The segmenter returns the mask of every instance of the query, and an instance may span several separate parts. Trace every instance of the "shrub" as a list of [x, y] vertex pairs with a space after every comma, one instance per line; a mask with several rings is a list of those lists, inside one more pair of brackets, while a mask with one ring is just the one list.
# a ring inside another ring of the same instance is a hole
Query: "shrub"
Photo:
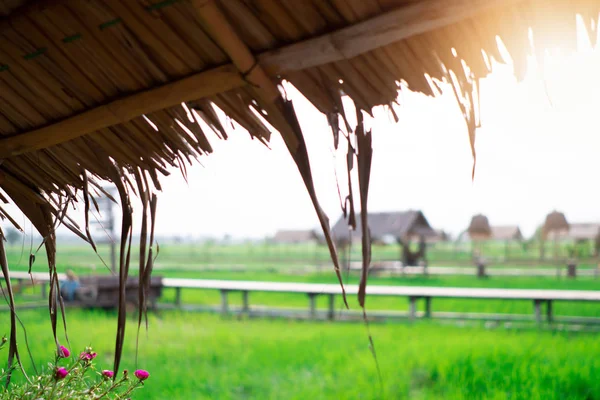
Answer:
[[[133, 391], [143, 386], [145, 381], [150, 375], [146, 370], [136, 370], [132, 377], [125, 369], [119, 378], [110, 370], [97, 370], [94, 361], [96, 354], [90, 346], [77, 356], [73, 355], [66, 347], [60, 345], [54, 359], [40, 375], [28, 378], [23, 384], [0, 385], [0, 400], [16, 399], [29, 400], [43, 399], [47, 400], [68, 399], [78, 400], [85, 399], [127, 399]], [[11, 371], [0, 370], [0, 383], [5, 381]], [[6, 338], [1, 338], [0, 349], [6, 344]]]

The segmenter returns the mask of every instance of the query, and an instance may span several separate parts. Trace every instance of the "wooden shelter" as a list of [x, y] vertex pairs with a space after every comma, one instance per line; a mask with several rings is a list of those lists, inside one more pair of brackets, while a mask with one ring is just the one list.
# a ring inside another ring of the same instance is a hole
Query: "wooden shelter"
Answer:
[[[342, 131], [354, 145], [348, 155], [348, 167], [357, 169], [362, 225], [367, 225], [368, 192], [371, 161], [371, 132], [363, 129], [362, 120], [374, 106], [395, 104], [400, 86], [432, 96], [448, 86], [453, 91], [465, 121], [473, 156], [477, 117], [478, 79], [489, 74], [495, 62], [505, 62], [497, 41], [499, 37], [510, 54], [516, 76], [524, 77], [529, 54], [541, 54], [556, 47], [567, 50], [576, 49], [576, 15], [580, 14], [595, 46], [599, 3], [591, 0], [470, 0], [319, 0], [309, 1], [287, 0], [0, 0], [0, 174], [1, 200], [15, 202], [43, 237], [51, 273], [50, 314], [55, 328], [58, 314], [55, 227], [60, 221], [93, 245], [87, 226], [79, 227], [68, 215], [69, 206], [79, 201], [88, 215], [101, 188], [99, 182], [104, 179], [116, 184], [123, 216], [119, 254], [120, 300], [114, 371], [118, 370], [125, 329], [125, 292], [131, 254], [132, 204], [136, 203], [143, 222], [139, 227], [141, 251], [135, 257], [139, 268], [140, 288], [146, 287], [152, 270], [154, 218], [161, 175], [167, 175], [169, 167], [184, 169], [193, 159], [212, 152], [211, 141], [232, 134], [221, 116], [222, 112], [250, 133], [251, 137], [266, 143], [272, 135], [266, 120], [282, 137], [302, 177], [327, 240], [337, 275], [341, 282], [336, 250], [331, 238], [328, 220], [317, 200], [308, 155], [297, 116], [282, 84], [289, 81], [328, 118], [336, 145]], [[363, 230], [363, 270], [358, 297], [363, 306], [370, 255], [368, 229]], [[341, 101], [344, 94], [357, 106], [357, 126], [349, 126]], [[13, 312], [9, 358], [16, 354], [16, 317]], [[2, 267], [9, 294], [11, 290], [6, 259], [2, 256]], [[0, 215], [19, 225], [3, 208]], [[353, 226], [356, 218], [350, 206], [348, 214]]]
[[491, 226], [491, 236], [492, 240], [502, 241], [506, 242], [507, 241], [523, 241], [523, 236], [518, 225], [507, 225], [505, 226]]
[[570, 223], [568, 231], [562, 231], [557, 240], [561, 240], [571, 241], [577, 243], [588, 243], [592, 244], [594, 251], [594, 255], [600, 254], [600, 223]]
[[469, 237], [472, 241], [480, 241], [489, 240], [492, 236], [492, 230], [489, 221], [487, 217], [481, 214], [476, 214], [478, 215], [473, 216], [467, 230]]
[[558, 259], [558, 242], [560, 238], [566, 236], [569, 230], [569, 224], [564, 214], [555, 210], [547, 215], [542, 230], [540, 252], [540, 258], [544, 260], [545, 254], [545, 242], [549, 240], [553, 241], [554, 245], [553, 257], [555, 261]]
[[542, 229], [542, 236], [544, 239], [549, 239], [554, 240], [567, 235], [569, 231], [569, 224], [564, 214], [555, 210], [547, 215]]
[[[368, 224], [370, 232], [370, 237], [372, 241], [379, 241], [386, 237], [391, 237], [397, 242], [414, 240], [420, 237], [434, 237], [437, 233], [431, 226], [421, 211], [413, 210], [408, 211], [394, 212], [372, 212], [368, 213]], [[342, 216], [332, 228], [332, 233], [338, 243], [343, 243], [347, 241], [349, 230], [348, 224]], [[362, 235], [362, 224], [358, 220], [357, 225], [352, 234], [361, 237]]]
[[316, 243], [320, 242], [320, 235], [314, 230], [281, 230], [276, 232], [273, 238], [273, 242], [277, 244], [301, 244]]
[[504, 256], [504, 260], [508, 261], [510, 253], [510, 248], [511, 242], [522, 242], [524, 239], [519, 227], [516, 225], [509, 225], [505, 226], [491, 226], [491, 236], [492, 240], [496, 241], [500, 241], [504, 242], [504, 248], [505, 252]]
[[[436, 235], [436, 231], [432, 228], [422, 212], [414, 210], [399, 212], [388, 212], [368, 213], [368, 236], [371, 242], [383, 241], [387, 237], [393, 238], [401, 247], [401, 259], [405, 265], [415, 265], [418, 261], [426, 259], [426, 238], [433, 237]], [[337, 244], [343, 247], [347, 245], [349, 238], [355, 235], [359, 237], [363, 237], [362, 221], [358, 221], [356, 226], [352, 235], [349, 235], [349, 227], [346, 221], [342, 216], [332, 228], [332, 232]], [[410, 242], [415, 240], [419, 242], [419, 247], [417, 251], [411, 250]]]

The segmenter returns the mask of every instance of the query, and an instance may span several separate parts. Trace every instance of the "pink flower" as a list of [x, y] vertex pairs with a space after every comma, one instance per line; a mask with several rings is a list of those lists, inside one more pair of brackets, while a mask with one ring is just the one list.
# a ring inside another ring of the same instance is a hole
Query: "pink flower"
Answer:
[[70, 353], [69, 349], [64, 346], [60, 345], [59, 348], [58, 355], [61, 357], [65, 358], [69, 357], [71, 353]]
[[90, 361], [94, 359], [97, 355], [97, 353], [95, 352], [86, 352], [88, 351], [80, 353], [80, 359]]
[[102, 370], [102, 375], [106, 378], [112, 378], [114, 376], [114, 372], [111, 370]]
[[143, 381], [147, 379], [150, 375], [146, 370], [136, 370], [134, 374], [140, 381]]
[[55, 374], [55, 378], [58, 380], [64, 379], [69, 373], [69, 372], [66, 368], [62, 367], [58, 367], [56, 370]]

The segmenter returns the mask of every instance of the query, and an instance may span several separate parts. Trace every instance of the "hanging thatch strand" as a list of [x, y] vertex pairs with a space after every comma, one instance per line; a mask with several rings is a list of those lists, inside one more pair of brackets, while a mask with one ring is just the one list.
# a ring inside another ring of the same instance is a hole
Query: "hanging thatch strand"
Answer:
[[[529, 54], [541, 55], [556, 45], [566, 50], [576, 49], [576, 14], [580, 14], [594, 46], [600, 3], [592, 0], [417, 0], [333, 0], [327, 1], [211, 0], [133, 1], [111, 0], [0, 0], [0, 201], [15, 203], [44, 238], [51, 280], [49, 311], [55, 336], [61, 302], [56, 264], [55, 230], [59, 222], [93, 245], [87, 226], [80, 228], [66, 213], [83, 192], [84, 210], [89, 213], [100, 181], [111, 180], [118, 188], [123, 217], [119, 265], [121, 287], [115, 365], [118, 370], [125, 329], [125, 286], [131, 257], [132, 207], [139, 201], [143, 218], [139, 252], [140, 288], [146, 287], [152, 269], [154, 216], [161, 175], [167, 175], [169, 167], [183, 168], [199, 156], [213, 152], [206, 125], [222, 138], [227, 138], [226, 124], [220, 120], [218, 108], [261, 142], [269, 141], [272, 126], [281, 134], [305, 184], [324, 231], [338, 277], [337, 251], [329, 233], [329, 222], [318, 201], [304, 139], [293, 106], [281, 91], [282, 80], [290, 82], [329, 119], [337, 149], [340, 133], [347, 135], [349, 192], [355, 156], [358, 164], [362, 211], [366, 212], [369, 172], [371, 163], [370, 132], [352, 132], [341, 101], [344, 95], [352, 99], [360, 115], [371, 115], [374, 106], [394, 104], [402, 81], [415, 91], [434, 96], [445, 81], [451, 85], [466, 123], [473, 155], [477, 121], [477, 81], [490, 72], [494, 61], [503, 62], [496, 38], [500, 37], [511, 56], [516, 76], [522, 79]], [[351, 226], [357, 225], [351, 193], [343, 203]], [[0, 216], [21, 229], [14, 219], [0, 205]], [[369, 267], [369, 251], [363, 251], [363, 275]], [[145, 296], [143, 289], [139, 293], [141, 315]], [[361, 305], [364, 301], [365, 277], [362, 284]]]

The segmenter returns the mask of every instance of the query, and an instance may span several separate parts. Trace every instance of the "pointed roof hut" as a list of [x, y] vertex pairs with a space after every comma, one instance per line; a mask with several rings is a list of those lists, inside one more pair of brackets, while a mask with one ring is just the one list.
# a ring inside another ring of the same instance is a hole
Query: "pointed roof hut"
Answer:
[[478, 214], [473, 216], [469, 225], [467, 232], [471, 240], [478, 241], [485, 240], [489, 240], [492, 236], [492, 230], [488, 218], [482, 214]]
[[568, 234], [569, 228], [569, 224], [564, 214], [564, 213], [554, 210], [547, 215], [544, 224], [542, 228], [542, 236], [544, 240], [548, 239], [552, 240], [557, 239]]
[[274, 234], [272, 242], [279, 244], [295, 244], [312, 243], [316, 243], [320, 241], [320, 237], [319, 233], [315, 230], [279, 230]]
[[[373, 241], [381, 241], [386, 237], [390, 237], [397, 241], [401, 241], [408, 240], [422, 236], [427, 237], [435, 237], [436, 231], [432, 228], [422, 212], [417, 210], [408, 210], [410, 211], [392, 212], [380, 212], [368, 213], [368, 221], [370, 232], [370, 236]], [[339, 244], [348, 240], [349, 228], [346, 220], [342, 215], [333, 227], [332, 232]], [[359, 238], [362, 234], [362, 225], [359, 219], [355, 230], [352, 235]]]
[[493, 240], [504, 241], [523, 241], [523, 236], [518, 225], [508, 225], [506, 226], [491, 226], [491, 237]]
[[[376, 106], [395, 104], [400, 82], [417, 92], [435, 96], [446, 82], [450, 85], [466, 123], [473, 157], [478, 102], [473, 100], [478, 91], [478, 80], [490, 73], [494, 62], [505, 62], [496, 40], [501, 37], [518, 78], [524, 77], [532, 41], [537, 55], [550, 48], [577, 49], [577, 14], [589, 32], [594, 46], [600, 2], [585, 0], [548, 0], [543, 5], [553, 12], [537, 13], [537, 2], [432, 0], [283, 1], [205, 0], [172, 1], [66, 0], [0, 0], [0, 84], [3, 102], [0, 111], [0, 200], [14, 202], [43, 237], [54, 287], [58, 286], [55, 231], [57, 219], [92, 244], [86, 229], [77, 225], [66, 212], [70, 204], [81, 202], [87, 213], [101, 190], [100, 182], [106, 180], [116, 184], [123, 215], [120, 249], [120, 283], [126, 284], [133, 229], [132, 203], [144, 217], [145, 226], [134, 228], [140, 231], [140, 277], [147, 278], [143, 271], [151, 258], [157, 191], [161, 190], [160, 178], [176, 167], [185, 171], [185, 165], [213, 151], [212, 140], [228, 138], [227, 123], [220, 118], [223, 113], [263, 143], [269, 142], [272, 126], [282, 137], [308, 191], [338, 272], [339, 266], [327, 219], [317, 199], [307, 149], [295, 109], [284, 88], [287, 83], [294, 85], [330, 122], [335, 144], [339, 139], [339, 121], [346, 121], [341, 96], [347, 96], [356, 104], [358, 126], [349, 130], [357, 150], [350, 165], [357, 165], [361, 207], [366, 213], [372, 153], [370, 132], [362, 128], [362, 116]], [[119, 325], [114, 369], [117, 373], [124, 338], [125, 302], [119, 307]], [[56, 319], [56, 298], [50, 298], [51, 317]], [[359, 303], [364, 304], [365, 279], [359, 291]], [[18, 224], [2, 206], [0, 216]]]

